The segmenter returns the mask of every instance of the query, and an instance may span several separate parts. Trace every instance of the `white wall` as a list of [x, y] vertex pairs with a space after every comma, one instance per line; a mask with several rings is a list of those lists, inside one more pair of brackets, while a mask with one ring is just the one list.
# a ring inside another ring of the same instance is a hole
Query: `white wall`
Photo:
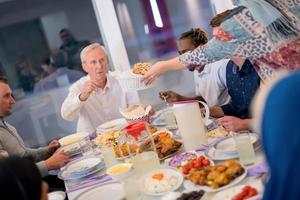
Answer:
[[216, 13], [220, 13], [228, 9], [232, 9], [234, 6], [232, 2], [232, 0], [211, 0], [211, 1], [214, 6]]

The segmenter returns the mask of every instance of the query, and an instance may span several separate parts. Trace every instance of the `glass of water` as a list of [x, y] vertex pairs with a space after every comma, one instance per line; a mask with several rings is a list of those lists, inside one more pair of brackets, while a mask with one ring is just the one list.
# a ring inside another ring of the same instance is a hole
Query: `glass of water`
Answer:
[[114, 150], [113, 145], [103, 145], [101, 148], [101, 153], [103, 157], [105, 165], [106, 165], [106, 168], [108, 168], [118, 163], [116, 159], [115, 153]]
[[251, 141], [250, 133], [248, 133], [242, 132], [244, 133], [237, 134], [233, 136], [234, 138], [235, 143], [237, 151], [238, 151], [240, 162], [244, 165], [249, 165], [254, 164], [255, 160], [255, 154], [253, 145]]
[[176, 119], [173, 111], [170, 107], [168, 108], [167, 108], [165, 112], [163, 114], [164, 118], [166, 122], [166, 128], [170, 130], [175, 129], [177, 129]]

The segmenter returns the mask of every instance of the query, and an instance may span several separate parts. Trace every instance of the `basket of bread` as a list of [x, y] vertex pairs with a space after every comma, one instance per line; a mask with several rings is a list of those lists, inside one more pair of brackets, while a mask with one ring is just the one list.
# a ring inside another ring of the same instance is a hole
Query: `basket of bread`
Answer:
[[126, 122], [132, 123], [130, 122], [144, 121], [149, 122], [150, 117], [150, 113], [152, 109], [153, 108], [149, 105], [146, 107], [140, 104], [136, 104], [138, 105], [131, 105], [128, 107], [120, 110], [121, 115], [128, 121]]
[[154, 85], [154, 83], [153, 83], [149, 85], [145, 85], [145, 84], [141, 82], [141, 78], [147, 73], [151, 66], [151, 63], [145, 63], [139, 62], [141, 63], [136, 63], [131, 70], [126, 71], [122, 72], [119, 71], [111, 72], [111, 76], [112, 74], [119, 82], [121, 86], [124, 91], [132, 91], [141, 90], [153, 87]]

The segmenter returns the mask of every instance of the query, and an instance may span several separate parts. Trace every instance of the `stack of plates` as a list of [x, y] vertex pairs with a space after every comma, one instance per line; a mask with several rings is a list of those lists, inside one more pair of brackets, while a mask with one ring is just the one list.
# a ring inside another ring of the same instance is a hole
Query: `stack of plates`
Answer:
[[80, 145], [77, 141], [77, 143], [70, 144], [68, 145], [62, 146], [56, 151], [60, 152], [58, 151], [63, 151], [67, 153], [70, 157], [72, 157], [81, 153], [81, 150]]
[[[205, 154], [207, 157], [213, 160], [225, 160], [229, 159], [238, 158], [239, 157], [235, 144], [234, 138], [232, 137], [227, 137], [219, 141], [206, 151]], [[260, 142], [259, 137], [257, 134], [251, 133], [250, 136], [251, 143], [253, 144], [253, 147], [255, 151], [259, 149], [261, 145]]]
[[99, 157], [87, 157], [89, 158], [85, 158], [79, 159], [69, 163], [57, 176], [63, 180], [70, 181], [74, 181], [93, 174], [99, 171], [105, 167], [103, 160]]

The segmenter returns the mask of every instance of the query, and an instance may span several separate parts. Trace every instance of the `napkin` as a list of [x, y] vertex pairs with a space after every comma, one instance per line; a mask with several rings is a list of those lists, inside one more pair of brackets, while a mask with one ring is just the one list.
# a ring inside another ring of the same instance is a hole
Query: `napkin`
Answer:
[[82, 189], [88, 187], [98, 184], [104, 183], [112, 180], [112, 178], [106, 174], [99, 176], [99, 175], [86, 178], [81, 181], [74, 184], [67, 184], [67, 191], [65, 192], [71, 192]]
[[266, 162], [265, 161], [261, 163], [247, 169], [248, 173], [247, 172], [247, 176], [260, 176], [266, 173], [268, 173], [269, 169], [269, 168]]

